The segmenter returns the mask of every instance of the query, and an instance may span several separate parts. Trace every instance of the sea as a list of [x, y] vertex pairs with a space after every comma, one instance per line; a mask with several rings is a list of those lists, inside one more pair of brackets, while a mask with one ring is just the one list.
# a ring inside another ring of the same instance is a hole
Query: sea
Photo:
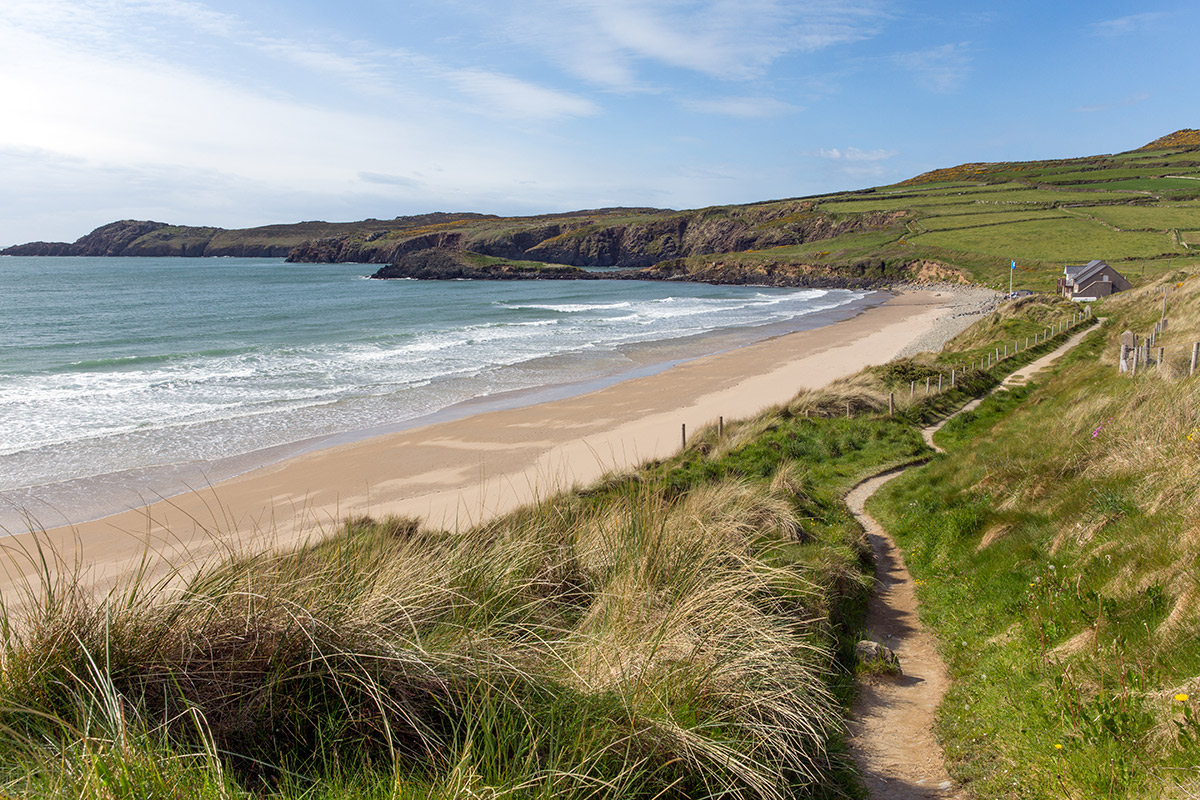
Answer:
[[659, 370], [681, 361], [854, 315], [884, 296], [862, 291], [776, 288], [637, 281], [453, 281], [371, 280], [372, 264], [289, 264], [280, 259], [0, 257], [0, 531], [9, 533], [92, 519], [209, 484], [310, 450], [486, 410], [553, 399]]

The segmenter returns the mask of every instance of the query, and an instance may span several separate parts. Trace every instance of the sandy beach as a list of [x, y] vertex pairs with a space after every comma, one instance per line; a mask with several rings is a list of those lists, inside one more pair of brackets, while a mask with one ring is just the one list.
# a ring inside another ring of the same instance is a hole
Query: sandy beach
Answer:
[[[610, 471], [671, 454], [680, 448], [681, 424], [693, 432], [719, 418], [740, 419], [870, 365], [922, 349], [934, 348], [976, 319], [968, 313], [993, 294], [979, 290], [905, 290], [886, 303], [845, 321], [682, 363], [655, 374], [625, 381], [590, 393], [529, 406], [488, 412], [309, 453], [205, 488], [102, 519], [47, 531], [36, 537], [87, 581], [106, 586], [126, 573], [148, 552], [163, 557], [157, 568], [192, 565], [234, 549], [285, 546], [334, 530], [349, 515], [415, 514], [434, 526], [452, 527], [472, 524], [563, 488], [586, 483]], [[0, 586], [5, 598], [38, 570], [27, 555], [34, 551], [34, 534], [6, 538], [6, 574]]]

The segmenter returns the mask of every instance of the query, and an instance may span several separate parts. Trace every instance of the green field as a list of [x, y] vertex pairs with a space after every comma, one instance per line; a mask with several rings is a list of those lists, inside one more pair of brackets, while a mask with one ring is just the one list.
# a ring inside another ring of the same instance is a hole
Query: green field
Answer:
[[1041, 220], [975, 228], [931, 232], [910, 237], [911, 243], [951, 250], [977, 252], [999, 257], [1028, 261], [1059, 262], [1082, 262], [1095, 258], [1113, 261], [1125, 258], [1149, 258], [1169, 253], [1185, 252], [1165, 234], [1138, 232], [1116, 232], [1095, 222], [1079, 219]]
[[1162, 193], [1183, 193], [1200, 194], [1200, 180], [1188, 178], [1162, 177], [1164, 178], [1148, 178], [1121, 180], [1104, 184], [1106, 189], [1119, 190], [1123, 189], [1141, 192]]
[[978, 213], [945, 215], [922, 219], [917, 224], [928, 231], [948, 230], [989, 225], [1007, 224], [1017, 222], [1046, 219], [1064, 219], [1068, 217], [1067, 212], [1055, 209], [1037, 210], [1021, 209], [1007, 212], [983, 211]]
[[1104, 206], [1072, 209], [1072, 211], [1086, 214], [1124, 230], [1149, 230], [1164, 231], [1172, 229], [1200, 229], [1200, 205], [1187, 206], [1173, 205], [1137, 206]]

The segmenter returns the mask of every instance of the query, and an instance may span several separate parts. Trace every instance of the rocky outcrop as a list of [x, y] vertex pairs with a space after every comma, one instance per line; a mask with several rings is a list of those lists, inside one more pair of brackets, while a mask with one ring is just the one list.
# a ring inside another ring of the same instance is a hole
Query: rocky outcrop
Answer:
[[639, 272], [642, 279], [669, 280], [680, 280], [732, 285], [755, 285], [789, 287], [861, 289], [883, 286], [900, 281], [914, 280], [913, 268], [920, 262], [888, 261], [881, 259], [863, 259], [847, 263], [818, 265], [766, 260], [756, 263], [739, 260], [732, 263], [716, 260], [699, 265], [680, 259], [661, 263]]
[[489, 280], [518, 280], [541, 279], [566, 280], [594, 280], [600, 276], [596, 273], [590, 273], [576, 267], [502, 263], [472, 264], [464, 252], [440, 248], [429, 248], [399, 256], [396, 263], [385, 266], [370, 276], [375, 279], [393, 279], [402, 278], [426, 280], [447, 280], [466, 279]]
[[377, 279], [472, 280], [645, 280], [785, 287], [867, 289], [902, 283], [918, 283], [925, 262], [890, 262], [879, 259], [864, 259], [848, 264], [822, 265], [770, 262], [756, 264], [712, 262], [699, 266], [693, 261], [678, 259], [662, 262], [647, 268], [592, 271], [565, 265], [532, 265], [528, 262], [479, 264], [479, 254], [461, 250], [429, 248], [399, 256], [396, 263], [382, 267], [370, 277]]

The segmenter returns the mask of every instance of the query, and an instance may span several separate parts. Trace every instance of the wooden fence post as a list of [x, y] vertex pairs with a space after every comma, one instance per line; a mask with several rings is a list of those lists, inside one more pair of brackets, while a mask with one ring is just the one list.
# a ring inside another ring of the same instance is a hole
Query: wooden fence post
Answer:
[[681, 424], [681, 440], [682, 442], [681, 447], [686, 449], [686, 423]]
[[1197, 368], [1198, 360], [1200, 360], [1200, 342], [1193, 343], [1189, 376], [1194, 374]]
[[930, 383], [930, 376], [927, 376], [926, 379], [925, 389], [925, 393], [926, 397], [929, 393]]
[[1158, 351], [1156, 369], [1161, 370], [1163, 361], [1164, 353], [1164, 348], [1159, 346]]
[[894, 392], [889, 392], [889, 416], [894, 416]]
[[719, 438], [723, 437], [724, 425], [723, 416], [719, 416], [718, 421], [718, 434]]
[[951, 380], [950, 384], [952, 388], [955, 386], [955, 379], [956, 371], [953, 367], [951, 373]]
[[943, 387], [943, 376], [940, 372], [939, 375], [938, 391], [941, 392]]

